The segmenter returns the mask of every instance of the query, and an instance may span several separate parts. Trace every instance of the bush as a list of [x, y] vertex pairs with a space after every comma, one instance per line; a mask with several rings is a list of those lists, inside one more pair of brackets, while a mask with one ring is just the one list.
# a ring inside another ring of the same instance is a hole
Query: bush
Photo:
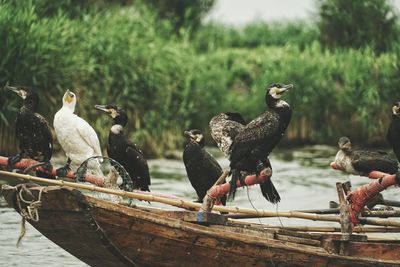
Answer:
[[394, 13], [393, 8], [386, 0], [355, 0], [351, 1], [343, 0], [318, 0], [319, 12], [319, 18], [318, 25], [320, 32], [321, 43], [328, 47], [363, 48], [370, 46], [378, 53], [391, 50], [393, 46], [399, 39], [398, 16]]
[[[111, 120], [93, 108], [95, 104], [115, 103], [127, 109], [130, 118], [127, 131], [133, 141], [138, 143], [149, 156], [161, 156], [168, 150], [182, 148], [183, 130], [196, 127], [207, 133], [209, 118], [223, 111], [239, 111], [249, 120], [265, 110], [264, 96], [266, 86], [273, 82], [293, 83], [296, 88], [285, 97], [295, 110], [286, 137], [286, 141], [297, 142], [313, 142], [334, 144], [341, 135], [357, 138], [366, 143], [382, 142], [390, 116], [390, 104], [400, 97], [397, 87], [400, 79], [397, 53], [383, 53], [377, 57], [371, 49], [362, 50], [324, 51], [307, 30], [302, 30], [297, 40], [286, 42], [277, 35], [275, 39], [265, 38], [256, 43], [257, 37], [241, 39], [244, 34], [228, 28], [219, 36], [219, 28], [202, 32], [195, 39], [188, 41], [184, 38], [165, 38], [171, 30], [170, 24], [158, 20], [155, 12], [142, 5], [122, 7], [116, 6], [97, 12], [89, 12], [73, 18], [61, 9], [51, 16], [39, 17], [36, 5], [31, 3], [16, 7], [14, 3], [0, 2], [0, 38], [5, 41], [0, 43], [0, 82], [3, 86], [8, 81], [13, 85], [17, 84], [31, 86], [39, 92], [41, 99], [40, 112], [52, 123], [55, 112], [61, 107], [61, 97], [66, 89], [73, 89], [78, 95], [77, 113], [95, 126], [104, 148]], [[15, 149], [12, 140], [14, 115], [22, 102], [9, 92], [3, 92], [0, 101], [0, 151]], [[268, 27], [248, 27], [245, 36], [257, 36], [259, 31], [269, 32]], [[205, 33], [223, 37], [222, 43], [206, 41], [199, 37]], [[295, 28], [288, 27], [281, 32], [296, 32]]]
[[252, 48], [262, 46], [283, 46], [288, 44], [298, 46], [301, 50], [318, 40], [318, 30], [312, 26], [300, 21], [284, 24], [273, 23], [269, 24], [261, 22], [248, 24], [242, 29], [238, 29], [227, 26], [210, 23], [202, 27], [196, 34], [192, 43], [195, 48], [201, 52], [205, 52], [220, 48], [236, 48], [243, 47]]

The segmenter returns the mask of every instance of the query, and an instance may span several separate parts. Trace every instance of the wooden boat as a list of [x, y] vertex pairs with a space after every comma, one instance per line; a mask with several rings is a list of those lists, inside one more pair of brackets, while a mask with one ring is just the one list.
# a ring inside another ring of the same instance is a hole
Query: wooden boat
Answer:
[[8, 203], [20, 213], [27, 210], [29, 199], [40, 199], [37, 221], [31, 219], [27, 221], [49, 239], [82, 261], [92, 266], [400, 266], [400, 242], [394, 240], [386, 241], [371, 241], [364, 235], [353, 234], [346, 236], [339, 233], [311, 233], [273, 228], [269, 229], [260, 225], [220, 219], [225, 217], [218, 215], [205, 223], [200, 217], [206, 214], [196, 212], [161, 209], [137, 206], [132, 207], [113, 203], [86, 195], [78, 190], [54, 186], [44, 187], [33, 184], [28, 189], [21, 191], [21, 185], [15, 187], [6, 185], [2, 186], [2, 194]]

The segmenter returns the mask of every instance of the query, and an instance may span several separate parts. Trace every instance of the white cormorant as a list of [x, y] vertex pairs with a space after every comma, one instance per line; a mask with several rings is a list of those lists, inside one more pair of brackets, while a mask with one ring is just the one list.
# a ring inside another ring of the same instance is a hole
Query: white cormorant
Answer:
[[[279, 83], [276, 83], [269, 86], [266, 93], [265, 100], [269, 110], [263, 113], [246, 125], [244, 129], [237, 134], [232, 144], [230, 159], [231, 175], [232, 173], [230, 196], [234, 197], [236, 189], [236, 184], [238, 179], [243, 183], [242, 171], [246, 172], [259, 174], [265, 167], [270, 167], [268, 157], [273, 148], [279, 143], [291, 119], [291, 112], [290, 105], [286, 102], [280, 99], [284, 92], [292, 88], [292, 84], [287, 85]], [[266, 183], [261, 186], [262, 191], [265, 198], [272, 203], [276, 203], [280, 201], [280, 196], [269, 178]]]
[[398, 169], [397, 162], [393, 160], [388, 157], [387, 153], [380, 151], [373, 151], [357, 149], [352, 150], [350, 139], [346, 137], [341, 137], [338, 142], [340, 150], [336, 153], [335, 161], [337, 168], [345, 172], [350, 174], [363, 175], [368, 175], [372, 171], [379, 171], [391, 174], [397, 173]]
[[[189, 131], [185, 131], [184, 133], [189, 139], [184, 149], [183, 155], [183, 159], [185, 166], [188, 178], [196, 192], [198, 197], [198, 202], [202, 202], [207, 192], [207, 190], [211, 188], [217, 180], [222, 174], [222, 168], [214, 158], [204, 149], [204, 145], [205, 141], [203, 136], [199, 130], [194, 129]], [[224, 206], [226, 203], [226, 197], [221, 198], [221, 202]]]
[[398, 161], [400, 161], [400, 102], [396, 102], [392, 108], [392, 119], [387, 132], [387, 137], [386, 135], [387, 140], [394, 152], [396, 156]]
[[[28, 87], [12, 87], [7, 85], [6, 88], [14, 92], [23, 99], [23, 104], [17, 116], [15, 132], [19, 143], [20, 152], [16, 155], [9, 158], [8, 162], [9, 166], [13, 166], [17, 162], [26, 157], [45, 163], [43, 167], [47, 170], [51, 171], [52, 167], [50, 163], [50, 160], [52, 156], [53, 147], [51, 130], [45, 118], [36, 112], [39, 102], [39, 97], [37, 93]], [[47, 177], [49, 175], [43, 174]]]
[[75, 114], [74, 113], [77, 100], [75, 94], [69, 90], [67, 90], [62, 98], [63, 104], [62, 108], [54, 115], [54, 126], [57, 138], [68, 158], [67, 164], [62, 168], [58, 169], [57, 176], [64, 176], [71, 167], [74, 172], [87, 158], [98, 156], [102, 156], [102, 154], [98, 137], [94, 129], [84, 120]]
[[128, 119], [126, 112], [122, 109], [115, 105], [95, 105], [96, 108], [108, 114], [113, 120], [113, 125], [110, 130], [108, 140], [107, 152], [109, 157], [115, 160], [125, 168], [129, 175], [136, 189], [139, 189], [143, 191], [149, 191], [150, 179], [148, 164], [141, 150], [135, 144], [131, 143], [125, 135], [123, 130], [127, 123]]

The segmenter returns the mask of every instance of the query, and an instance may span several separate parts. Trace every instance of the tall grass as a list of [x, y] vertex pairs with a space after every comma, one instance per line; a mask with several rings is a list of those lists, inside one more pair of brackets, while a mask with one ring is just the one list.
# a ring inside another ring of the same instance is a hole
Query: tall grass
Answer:
[[[111, 120], [93, 108], [95, 104], [115, 103], [127, 109], [130, 120], [128, 126], [129, 136], [151, 156], [163, 156], [167, 150], [181, 148], [183, 139], [182, 131], [189, 128], [198, 128], [207, 132], [210, 118], [220, 112], [234, 110], [241, 112], [249, 120], [265, 110], [264, 96], [266, 86], [273, 82], [293, 83], [296, 87], [285, 97], [295, 110], [285, 141], [302, 142], [335, 143], [341, 134], [358, 139], [360, 143], [382, 143], [390, 115], [390, 104], [400, 98], [400, 92], [397, 87], [400, 78], [398, 53], [393, 52], [377, 56], [370, 50], [323, 51], [307, 28], [282, 28], [285, 33], [271, 41], [272, 29], [250, 28], [237, 35], [238, 31], [227, 28], [221, 32], [206, 29], [193, 39], [171, 36], [172, 28], [167, 22], [159, 22], [153, 11], [139, 5], [123, 7], [114, 6], [94, 12], [84, 12], [76, 17], [60, 9], [49, 16], [42, 16], [33, 2], [17, 6], [4, 1], [0, 5], [0, 38], [5, 41], [0, 43], [0, 84], [11, 83], [31, 86], [39, 92], [42, 104], [39, 110], [52, 125], [53, 115], [61, 106], [61, 98], [66, 89], [73, 89], [78, 95], [77, 113], [86, 119], [96, 128], [104, 148]], [[1, 152], [10, 152], [16, 147], [12, 140], [14, 119], [21, 102], [13, 93], [1, 90], [0, 104]], [[219, 34], [225, 41], [215, 45], [207, 34]], [[257, 38], [264, 29], [271, 38]], [[240, 45], [229, 44], [229, 39], [242, 41]]]
[[247, 25], [243, 28], [234, 28], [227, 26], [211, 23], [205, 25], [201, 28], [199, 30], [193, 39], [192, 45], [198, 52], [207, 52], [222, 48], [253, 48], [261, 46], [283, 46], [288, 44], [298, 46], [301, 50], [310, 45], [318, 40], [319, 35], [316, 27], [312, 25], [299, 21], [295, 22], [289, 22], [284, 24], [280, 23], [275, 23], [255, 22]]

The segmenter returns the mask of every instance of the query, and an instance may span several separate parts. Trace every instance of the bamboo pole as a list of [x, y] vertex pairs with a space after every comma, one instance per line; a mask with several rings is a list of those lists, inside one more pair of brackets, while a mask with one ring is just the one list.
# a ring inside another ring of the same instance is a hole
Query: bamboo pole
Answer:
[[[207, 192], [203, 200], [201, 211], [209, 212], [211, 211], [213, 207], [215, 202], [215, 198], [211, 197], [207, 190]], [[229, 171], [225, 170], [213, 185], [214, 186], [218, 185], [225, 181], [226, 177], [228, 177], [229, 173]]]
[[[59, 180], [55, 180], [15, 173], [4, 171], [0, 171], [0, 177], [8, 177], [53, 185], [63, 187], [67, 187], [92, 191], [111, 194], [129, 198], [166, 204], [181, 208], [189, 208], [199, 210], [203, 204], [183, 200], [181, 199], [174, 199], [163, 197], [145, 194], [138, 192], [129, 192], [120, 190], [98, 187], [94, 185], [81, 184]], [[290, 211], [284, 212], [280, 212], [264, 210], [257, 210], [246, 208], [222, 206], [213, 206], [213, 211], [230, 212], [250, 214], [266, 217], [281, 217], [305, 219], [309, 220], [339, 222], [339, 216], [327, 216]]]
[[[341, 228], [337, 227], [322, 227], [300, 226], [269, 226], [269, 225], [264, 228], [271, 229], [279, 229], [295, 231], [314, 232], [341, 232]], [[362, 227], [358, 226], [353, 228], [353, 232], [358, 233], [399, 233], [400, 231], [400, 227], [384, 227], [386, 226], [378, 227]]]
[[[4, 171], [0, 171], [0, 177], [7, 177], [26, 180], [36, 182], [63, 187], [67, 187], [117, 195], [119, 196], [152, 202], [157, 202], [181, 208], [189, 208], [199, 210], [203, 204], [199, 203], [196, 203], [179, 199], [169, 198], [161, 196], [150, 195], [139, 191], [137, 192], [129, 192], [125, 191], [100, 187], [94, 185], [82, 184], [60, 180], [56, 180], [36, 177], [34, 176]], [[257, 210], [246, 208], [223, 206], [214, 206], [213, 211], [251, 214], [263, 217], [277, 217], [296, 218], [317, 221], [340, 222], [340, 216], [322, 215], [292, 211], [280, 212], [264, 210]], [[400, 221], [391, 221], [384, 219], [361, 219], [361, 223], [382, 226], [391, 226], [400, 227]]]
[[[32, 166], [38, 165], [40, 162], [30, 159], [22, 159], [22, 160], [16, 163], [13, 167], [14, 168], [23, 170]], [[84, 178], [85, 181], [91, 183], [95, 184], [99, 186], [103, 186], [104, 184], [104, 178], [100, 177], [94, 175], [86, 174]], [[8, 157], [6, 157], [0, 156], [0, 166], [6, 167], [8, 163]], [[76, 177], [75, 173], [71, 170], [69, 170], [64, 178], [73, 179], [75, 181]], [[33, 169], [41, 171], [43, 172], [47, 172], [47, 171], [43, 169], [44, 168], [40, 166]], [[51, 174], [54, 177], [56, 177], [56, 168], [53, 167]]]
[[[400, 217], [400, 210], [379, 211], [371, 210], [365, 210], [361, 212], [361, 216], [364, 217], [379, 217], [383, 218], [392, 217]], [[308, 213], [319, 214], [339, 214], [340, 210], [338, 208], [335, 208], [331, 209], [326, 209], [304, 210], [296, 210], [296, 212]], [[240, 219], [257, 218], [257, 216], [249, 214], [242, 214], [233, 213], [224, 215], [228, 218], [236, 219]]]

